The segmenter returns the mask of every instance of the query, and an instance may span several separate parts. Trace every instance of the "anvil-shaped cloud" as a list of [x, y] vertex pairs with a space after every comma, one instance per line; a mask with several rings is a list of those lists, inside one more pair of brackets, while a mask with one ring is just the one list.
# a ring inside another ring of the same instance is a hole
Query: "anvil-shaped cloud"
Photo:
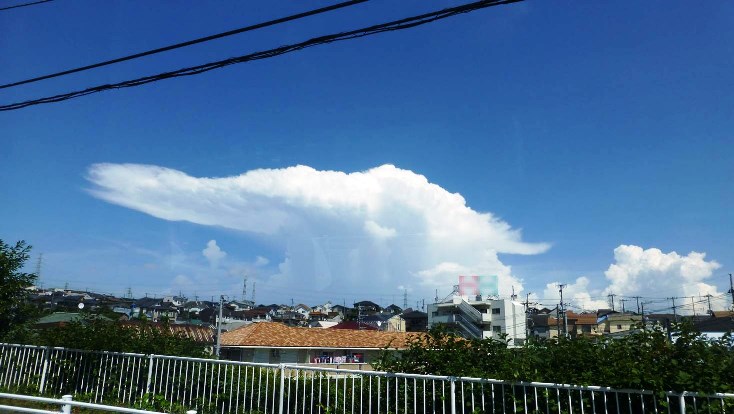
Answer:
[[549, 249], [546, 243], [525, 243], [520, 232], [490, 213], [480, 213], [468, 207], [463, 197], [430, 182], [422, 175], [390, 165], [384, 165], [362, 172], [321, 171], [302, 165], [280, 169], [256, 169], [237, 176], [217, 178], [197, 178], [180, 171], [157, 166], [133, 164], [94, 164], [89, 169], [87, 178], [94, 185], [90, 191], [95, 197], [166, 220], [183, 221], [238, 230], [254, 235], [262, 233], [282, 242], [285, 259], [267, 283], [294, 289], [303, 286], [327, 290], [340, 289], [392, 292], [399, 285], [411, 286], [416, 290], [450, 289], [459, 273], [496, 274], [500, 276], [500, 294], [508, 294], [513, 284], [518, 292], [522, 284], [511, 275], [510, 268], [499, 261], [497, 254], [539, 254]]

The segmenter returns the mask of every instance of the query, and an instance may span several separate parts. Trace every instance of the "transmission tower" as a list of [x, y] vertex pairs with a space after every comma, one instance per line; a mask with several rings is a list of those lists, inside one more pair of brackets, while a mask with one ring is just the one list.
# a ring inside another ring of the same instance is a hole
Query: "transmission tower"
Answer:
[[245, 274], [244, 278], [242, 294], [242, 300], [244, 301], [246, 300], [247, 290], [247, 286], [248, 276], [246, 275]]

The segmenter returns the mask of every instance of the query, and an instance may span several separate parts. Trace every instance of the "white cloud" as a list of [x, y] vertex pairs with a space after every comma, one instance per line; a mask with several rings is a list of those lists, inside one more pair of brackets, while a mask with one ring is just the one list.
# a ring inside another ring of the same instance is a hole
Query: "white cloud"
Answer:
[[[695, 297], [694, 302], [699, 302], [702, 295], [710, 294], [714, 296], [722, 296], [715, 286], [706, 282], [721, 265], [714, 260], [706, 261], [706, 253], [691, 252], [684, 256], [675, 252], [665, 253], [656, 248], [643, 249], [642, 247], [631, 245], [620, 245], [614, 251], [615, 263], [609, 266], [605, 274], [611, 284], [605, 289], [604, 294], [613, 293], [619, 295], [632, 296], [675, 297]], [[707, 308], [707, 303], [696, 303], [696, 311], [700, 312]], [[718, 308], [723, 306], [723, 300], [714, 299], [713, 305]], [[664, 308], [667, 304], [651, 304], [651, 307], [657, 307]], [[688, 307], [689, 313], [692, 307]]]
[[218, 267], [219, 261], [223, 259], [227, 255], [217, 244], [216, 240], [210, 240], [207, 244], [206, 248], [202, 250], [202, 253], [209, 262], [211, 267], [214, 268]]
[[268, 265], [270, 262], [270, 260], [262, 256], [257, 256], [254, 263], [254, 266], [258, 267], [262, 267]]
[[[95, 197], [167, 220], [184, 221], [233, 229], [263, 235], [282, 244], [285, 260], [267, 282], [277, 288], [321, 290], [326, 294], [342, 289], [365, 292], [391, 291], [399, 284], [420, 289], [431, 298], [434, 286], [448, 294], [459, 272], [474, 274], [498, 274], [500, 278], [500, 293], [505, 295], [513, 284], [520, 290], [522, 283], [511, 275], [511, 269], [499, 261], [498, 254], [537, 254], [548, 250], [548, 244], [523, 242], [520, 231], [490, 213], [476, 211], [467, 206], [463, 197], [428, 181], [426, 177], [391, 165], [385, 165], [362, 172], [319, 171], [307, 166], [252, 170], [238, 176], [219, 178], [196, 178], [179, 171], [156, 166], [129, 164], [95, 164], [90, 167], [87, 178], [94, 186], [90, 191]], [[214, 261], [222, 259], [224, 255], [213, 240], [208, 247]]]
[[[599, 291], [594, 296], [590, 291], [590, 280], [586, 277], [582, 276], [577, 278], [574, 283], [566, 284], [563, 289], [563, 302], [567, 304], [569, 309], [573, 311], [577, 311], [595, 310], [603, 308], [608, 308], [609, 304], [604, 300], [599, 298]], [[542, 297], [544, 307], [553, 307], [556, 303], [560, 303], [560, 299], [559, 282], [554, 282], [546, 285]]]
[[[691, 296], [698, 314], [708, 311], [708, 302], [705, 295], [712, 295], [712, 310], [727, 308], [727, 299], [715, 286], [706, 282], [712, 275], [715, 270], [721, 268], [720, 264], [713, 260], [707, 261], [705, 253], [691, 252], [684, 256], [674, 252], [665, 253], [656, 248], [645, 249], [632, 245], [619, 245], [614, 251], [615, 262], [611, 264], [605, 273], [607, 285], [596, 289], [592, 288], [590, 279], [582, 276], [564, 288], [564, 302], [571, 305], [572, 310], [591, 310], [610, 307], [608, 294], [616, 294], [615, 307], [621, 309], [619, 298], [640, 296], [646, 312], [672, 313], [672, 301], [664, 299], [674, 297], [681, 298], [676, 303], [678, 313], [692, 313]], [[559, 301], [558, 282], [547, 284], [542, 296], [544, 306], [552, 306]], [[625, 309], [637, 311], [637, 300], [630, 300]]]

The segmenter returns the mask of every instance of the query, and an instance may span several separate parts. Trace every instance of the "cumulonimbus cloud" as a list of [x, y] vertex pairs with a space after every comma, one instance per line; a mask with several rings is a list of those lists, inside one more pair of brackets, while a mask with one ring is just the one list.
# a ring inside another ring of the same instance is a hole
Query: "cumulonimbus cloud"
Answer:
[[456, 272], [499, 274], [501, 282], [500, 293], [507, 294], [512, 283], [519, 292], [522, 283], [512, 277], [510, 268], [499, 261], [498, 254], [537, 254], [548, 250], [548, 244], [523, 242], [521, 232], [490, 213], [472, 210], [460, 194], [449, 192], [422, 175], [388, 164], [361, 172], [320, 171], [307, 166], [252, 170], [237, 176], [214, 178], [197, 178], [180, 171], [158, 166], [134, 164], [94, 164], [89, 168], [87, 178], [93, 185], [90, 191], [97, 198], [166, 220], [183, 221], [238, 230], [256, 235], [265, 234], [283, 241], [285, 259], [270, 282], [292, 287], [311, 283], [323, 290], [341, 286], [393, 289], [398, 285], [421, 286], [426, 290], [448, 287], [456, 283]]

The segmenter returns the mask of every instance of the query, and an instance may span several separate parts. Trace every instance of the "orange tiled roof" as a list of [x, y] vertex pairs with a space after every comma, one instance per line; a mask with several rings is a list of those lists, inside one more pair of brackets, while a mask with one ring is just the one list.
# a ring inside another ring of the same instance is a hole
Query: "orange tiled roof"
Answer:
[[261, 322], [248, 325], [222, 334], [221, 345], [226, 346], [252, 346], [275, 347], [304, 347], [327, 348], [382, 348], [387, 347], [400, 349], [406, 348], [411, 339], [421, 337], [420, 333], [392, 332], [384, 332], [361, 330], [322, 329], [290, 327], [280, 323], [268, 322]]

